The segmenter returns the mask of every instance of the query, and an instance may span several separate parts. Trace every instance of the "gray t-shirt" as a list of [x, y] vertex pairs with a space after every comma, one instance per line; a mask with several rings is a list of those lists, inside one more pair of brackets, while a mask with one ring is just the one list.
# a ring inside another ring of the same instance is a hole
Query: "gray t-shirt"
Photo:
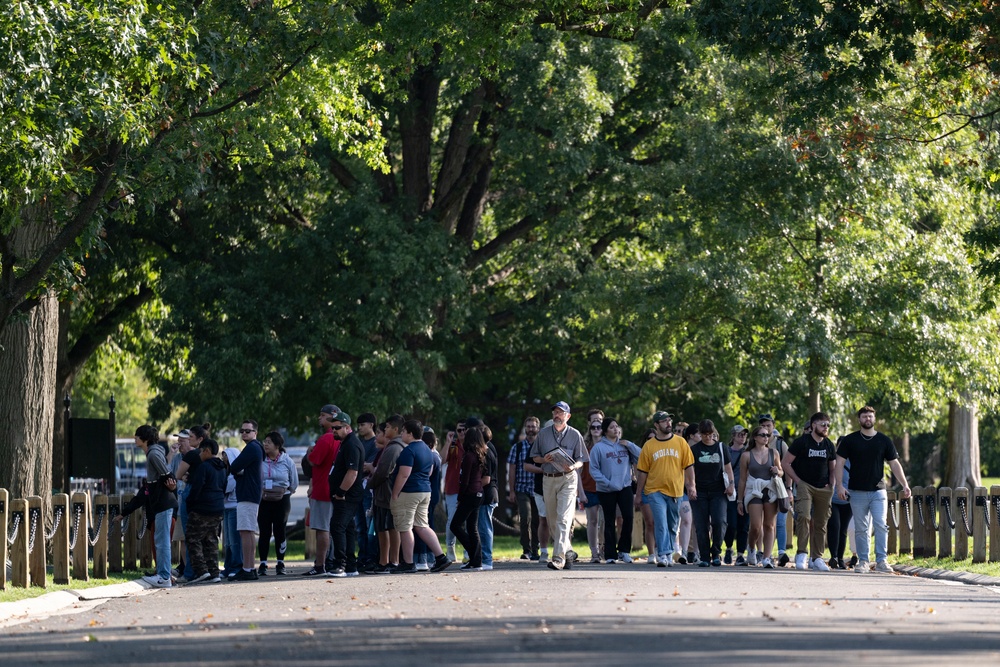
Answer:
[[[530, 457], [543, 457], [553, 449], [561, 448], [568, 457], [578, 462], [589, 462], [589, 455], [586, 448], [583, 437], [577, 429], [567, 425], [560, 434], [556, 432], [553, 426], [548, 426], [540, 431], [529, 453]], [[540, 465], [544, 473], [556, 473], [563, 472], [561, 468], [547, 462]]]

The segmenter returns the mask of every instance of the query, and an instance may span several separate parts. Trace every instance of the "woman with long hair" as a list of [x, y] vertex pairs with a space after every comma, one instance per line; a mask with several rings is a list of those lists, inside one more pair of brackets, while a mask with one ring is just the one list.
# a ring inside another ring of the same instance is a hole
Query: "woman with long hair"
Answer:
[[481, 431], [477, 428], [470, 428], [466, 431], [463, 445], [464, 453], [461, 459], [457, 507], [451, 523], [451, 529], [468, 554], [470, 560], [460, 570], [482, 571], [482, 551], [479, 533], [479, 509], [482, 504], [484, 490], [489, 486], [490, 478], [487, 472], [489, 468], [488, 456], [490, 455]]
[[[747, 565], [744, 554], [746, 549], [749, 526], [749, 518], [746, 514], [740, 515], [737, 509], [737, 500], [729, 500], [728, 505], [728, 520], [725, 538], [726, 550], [724, 560], [724, 564], [733, 564], [733, 543], [736, 542], [735, 565], [740, 566]], [[731, 429], [729, 444], [730, 458], [736, 478], [733, 483], [738, 487], [742, 478], [740, 464], [742, 458], [746, 451], [748, 431], [741, 425], [736, 425]]]
[[266, 576], [268, 569], [268, 560], [271, 536], [274, 536], [277, 563], [275, 569], [275, 575], [285, 575], [286, 527], [291, 507], [291, 496], [297, 489], [299, 480], [296, 466], [285, 451], [283, 435], [276, 431], [267, 433], [263, 443], [264, 457], [262, 468], [262, 496], [258, 513], [258, 553], [260, 561], [258, 576]]
[[[591, 472], [591, 462], [584, 462], [581, 471], [579, 480], [587, 499], [584, 507], [585, 511], [588, 542], [591, 552], [592, 563], [602, 563], [602, 554], [605, 548], [603, 537], [605, 530], [603, 524], [603, 516], [596, 482]], [[601, 439], [603, 433], [602, 424], [602, 417], [595, 414], [590, 423], [590, 427], [584, 437], [584, 442], [588, 452], [592, 450], [597, 441]]]
[[740, 481], [737, 499], [737, 510], [740, 515], [749, 514], [748, 565], [756, 565], [760, 554], [760, 565], [769, 569], [774, 567], [771, 558], [771, 552], [774, 544], [777, 509], [777, 497], [774, 484], [783, 484], [783, 472], [780, 461], [774, 449], [769, 446], [770, 428], [758, 426], [753, 429], [749, 447], [740, 460]]
[[[641, 452], [637, 445], [621, 438], [622, 431], [616, 420], [608, 417], [601, 422], [601, 437], [591, 450], [591, 473], [594, 479], [604, 519], [604, 557], [606, 563], [613, 563], [617, 560], [627, 563], [633, 562], [630, 553], [632, 540], [633, 510], [632, 466], [637, 463]], [[622, 518], [621, 533], [616, 542], [616, 516], [619, 511]]]

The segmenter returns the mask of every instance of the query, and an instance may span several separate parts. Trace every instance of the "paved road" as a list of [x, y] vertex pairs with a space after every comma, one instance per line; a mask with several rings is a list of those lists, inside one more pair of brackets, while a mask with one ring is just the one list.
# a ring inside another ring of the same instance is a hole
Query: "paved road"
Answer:
[[270, 577], [254, 582], [185, 587], [116, 600], [3, 629], [0, 644], [2, 665], [73, 664], [247, 665], [556, 665], [763, 664], [951, 664], [1000, 664], [1000, 640], [995, 631], [1000, 608], [1000, 589], [963, 585], [904, 576], [680, 567], [661, 569], [644, 565], [584, 565], [567, 572], [553, 572], [535, 563], [499, 563], [493, 572], [425, 574], [328, 580]]

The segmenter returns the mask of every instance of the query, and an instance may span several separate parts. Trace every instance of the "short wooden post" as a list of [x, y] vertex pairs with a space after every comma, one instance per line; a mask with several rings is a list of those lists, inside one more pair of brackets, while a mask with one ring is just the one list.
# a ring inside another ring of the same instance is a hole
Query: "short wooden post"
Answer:
[[952, 489], [949, 487], [943, 487], [938, 490], [938, 506], [939, 522], [938, 539], [939, 543], [938, 550], [938, 558], [948, 558], [952, 556], [952, 527], [948, 519], [948, 512], [945, 505], [951, 506], [953, 516], [954, 514], [954, 506], [952, 503]]
[[29, 533], [28, 502], [23, 499], [16, 499], [10, 502], [10, 516], [12, 522], [17, 522], [17, 527], [14, 532], [15, 538], [10, 548], [10, 559], [12, 563], [12, 571], [11, 582], [13, 586], [26, 589], [29, 585], [29, 560], [28, 547]]
[[77, 492], [72, 495], [71, 519], [76, 529], [75, 540], [72, 550], [72, 578], [88, 582], [89, 576], [88, 566], [90, 503], [89, 493]]
[[[127, 517], [128, 523], [127, 529], [123, 531], [123, 570], [135, 570], [137, 557], [139, 525], [142, 514], [141, 510], [132, 513]], [[126, 506], [134, 498], [133, 494], [126, 494], [122, 499], [122, 507]]]
[[140, 526], [138, 529], [140, 533], [144, 533], [142, 538], [138, 542], [138, 548], [139, 564], [140, 568], [147, 570], [153, 567], [153, 550], [155, 530], [148, 527], [148, 520], [152, 518], [147, 514], [136, 513], [135, 518], [141, 521], [144, 516], [147, 520], [146, 527]]
[[644, 533], [645, 523], [641, 511], [633, 511], [633, 521], [632, 542], [631, 547], [633, 551], [641, 550], [645, 546]]
[[924, 487], [919, 486], [911, 488], [911, 514], [912, 530], [911, 534], [912, 546], [912, 554], [914, 558], [920, 558], [924, 556], [924, 540], [925, 534], [923, 528], [923, 524], [925, 520], [924, 495]]
[[100, 494], [94, 498], [94, 519], [97, 524], [97, 541], [93, 548], [93, 575], [95, 579], [108, 579], [108, 538], [109, 530], [108, 495]]
[[988, 496], [985, 487], [980, 487], [976, 486], [974, 490], [974, 501], [971, 508], [974, 512], [973, 517], [973, 562], [978, 563], [985, 562], [987, 554], [987, 540], [986, 531], [988, 527], [984, 510], [989, 510], [989, 505]]
[[937, 519], [937, 493], [935, 487], [931, 486], [924, 487], [924, 515], [925, 519], [924, 526], [924, 553], [926, 558], [935, 558], [937, 551], [937, 529], [935, 529], [935, 523]]
[[70, 533], [73, 519], [69, 495], [64, 493], [54, 494], [52, 499], [54, 522], [56, 522], [51, 542], [53, 571], [53, 580], [55, 584], [65, 585], [70, 583]]
[[121, 496], [114, 495], [109, 497], [108, 502], [108, 514], [106, 518], [108, 522], [108, 571], [112, 573], [119, 573], [123, 572], [122, 563], [123, 532], [121, 522], [114, 522], [113, 519], [121, 513]]
[[968, 506], [969, 494], [969, 490], [964, 487], [958, 487], [953, 490], [953, 495], [954, 503], [953, 512], [956, 520], [954, 556], [955, 560], [964, 560], [968, 558], [968, 537], [969, 537], [963, 517], [961, 507], [964, 503], [967, 509], [967, 514], [971, 515], [973, 508]]
[[0, 590], [6, 590], [7, 578], [6, 564], [8, 559], [8, 545], [7, 538], [9, 510], [8, 506], [9, 500], [9, 492], [5, 489], [0, 488], [0, 528], [2, 528], [2, 536], [0, 536], [0, 564], [4, 565], [0, 569]]
[[918, 520], [913, 516], [912, 507], [912, 492], [911, 497], [906, 499], [902, 498], [897, 499], [898, 508], [897, 512], [899, 527], [899, 554], [911, 554], [911, 545], [912, 525]]
[[29, 522], [29, 573], [31, 585], [46, 588], [47, 563], [46, 558], [45, 522], [42, 510], [42, 499], [38, 496], [27, 497]]
[[1000, 514], [997, 510], [1000, 506], [1000, 485], [992, 485], [990, 489], [990, 512], [991, 520], [989, 534], [990, 532], [989, 547], [989, 558], [990, 562], [995, 562], [1000, 561]]
[[[899, 549], [899, 523], [903, 520], [899, 513], [899, 507], [897, 502], [896, 493], [892, 491], [887, 491], [887, 519], [888, 529], [887, 550], [888, 554], [893, 555], [897, 554]], [[895, 515], [896, 523], [892, 522]]]

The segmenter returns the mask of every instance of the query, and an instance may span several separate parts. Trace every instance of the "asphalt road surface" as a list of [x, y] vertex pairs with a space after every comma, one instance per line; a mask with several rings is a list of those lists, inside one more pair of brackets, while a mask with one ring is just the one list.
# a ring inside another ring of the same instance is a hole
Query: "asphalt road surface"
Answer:
[[534, 562], [497, 563], [494, 572], [462, 573], [454, 566], [441, 574], [392, 575], [320, 580], [296, 576], [307, 567], [296, 563], [288, 577], [266, 577], [254, 582], [188, 586], [80, 606], [70, 612], [32, 620], [0, 631], [0, 664], [6, 667], [25, 665], [285, 665], [289, 667], [344, 665], [657, 665], [864, 664], [901, 665], [1000, 664], [997, 618], [1000, 614], [1000, 589], [943, 582], [907, 576], [734, 568], [654, 567], [645, 564], [581, 565], [570, 571], [554, 572]]

